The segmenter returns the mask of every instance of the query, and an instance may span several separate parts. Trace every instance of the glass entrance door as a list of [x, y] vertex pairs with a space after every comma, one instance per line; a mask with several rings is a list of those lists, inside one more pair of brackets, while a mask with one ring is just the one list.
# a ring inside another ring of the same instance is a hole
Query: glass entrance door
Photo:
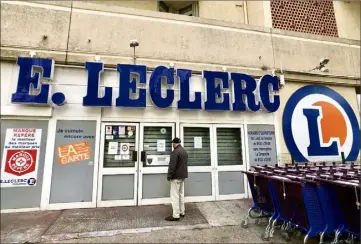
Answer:
[[138, 205], [159, 204], [170, 203], [170, 186], [167, 180], [167, 174], [171, 151], [172, 153], [172, 140], [175, 136], [175, 123], [141, 123], [140, 128], [140, 145], [139, 149], [141, 154], [139, 169], [138, 198]]
[[185, 182], [185, 197], [188, 202], [221, 200], [236, 199], [244, 198], [246, 196], [245, 192], [246, 180], [241, 172], [245, 167], [244, 143], [243, 127], [234, 125], [190, 124], [181, 124], [180, 133], [183, 147], [185, 148], [189, 155], [188, 164], [189, 177]]
[[214, 138], [212, 135], [212, 125], [200, 124], [181, 124], [180, 133], [183, 147], [184, 147], [188, 154], [188, 178], [185, 182], [185, 200], [188, 202], [211, 201], [215, 200], [216, 189], [214, 183], [215, 179], [214, 170], [215, 161], [214, 163], [213, 143]]
[[139, 124], [133, 123], [103, 123], [101, 133], [101, 147], [99, 164], [98, 192], [97, 207], [124, 206], [132, 206], [137, 205], [137, 194], [138, 190], [137, 185], [137, 176], [139, 157], [138, 153], [139, 137]]
[[243, 131], [243, 127], [232, 125], [214, 125], [212, 134], [215, 138], [214, 154], [216, 154], [215, 167], [216, 200], [227, 200], [244, 198], [246, 195], [245, 186], [247, 186], [247, 182], [241, 170], [245, 170], [246, 167], [244, 151], [245, 151], [243, 140], [244, 136]]

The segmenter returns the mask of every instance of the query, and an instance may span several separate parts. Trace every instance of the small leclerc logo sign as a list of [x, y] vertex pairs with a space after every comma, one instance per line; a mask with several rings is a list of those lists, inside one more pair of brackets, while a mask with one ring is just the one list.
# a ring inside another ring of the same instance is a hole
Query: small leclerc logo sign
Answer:
[[328, 87], [316, 85], [309, 85], [301, 88], [294, 93], [288, 101], [285, 107], [282, 121], [284, 138], [287, 147], [289, 151], [293, 156], [296, 162], [321, 161], [341, 161], [341, 152], [343, 152], [347, 161], [356, 161], [360, 150], [360, 128], [356, 116], [348, 102], [338, 93]]
[[8, 150], [7, 156], [6, 159], [5, 172], [11, 174], [19, 176], [21, 176], [35, 171], [36, 162], [37, 150]]

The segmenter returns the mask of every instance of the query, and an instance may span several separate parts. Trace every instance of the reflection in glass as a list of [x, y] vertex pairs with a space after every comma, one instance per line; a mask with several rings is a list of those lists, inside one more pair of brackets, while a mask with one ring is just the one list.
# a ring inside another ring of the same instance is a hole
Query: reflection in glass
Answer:
[[210, 140], [210, 133], [209, 128], [186, 127], [183, 128], [184, 132], [183, 145], [188, 154], [188, 166], [211, 166]]
[[144, 128], [143, 149], [146, 153], [146, 162], [142, 162], [144, 167], [157, 166], [169, 166], [169, 161], [170, 155], [172, 151], [172, 127], [159, 127], [145, 126]]
[[243, 165], [242, 154], [241, 128], [217, 128], [217, 155], [218, 165]]

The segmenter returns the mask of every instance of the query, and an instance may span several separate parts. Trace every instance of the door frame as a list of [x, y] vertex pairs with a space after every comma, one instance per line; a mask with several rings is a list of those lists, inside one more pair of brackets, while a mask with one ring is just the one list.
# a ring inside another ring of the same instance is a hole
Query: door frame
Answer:
[[[101, 136], [100, 145], [99, 162], [99, 166], [97, 192], [97, 207], [103, 207], [126, 206], [136, 206], [137, 204], [138, 189], [137, 185], [138, 179], [138, 167], [140, 159], [139, 152], [137, 155], [137, 160], [135, 163], [134, 167], [129, 168], [125, 167], [113, 168], [104, 168], [104, 159], [105, 137], [105, 129], [107, 125], [116, 126], [133, 126], [136, 128], [135, 145], [135, 151], [139, 151], [139, 123], [129, 122], [131, 123], [123, 122], [101, 122]], [[134, 174], [134, 189], [133, 196], [134, 196], [132, 200], [116, 200], [102, 201], [102, 193], [103, 175], [129, 175]]]
[[[143, 167], [143, 161], [142, 163], [140, 159], [138, 162], [139, 165], [138, 170], [138, 205], [145, 205], [162, 204], [166, 204], [170, 203], [170, 198], [168, 197], [164, 198], [144, 199], [142, 197], [143, 190], [142, 186], [143, 180], [143, 174], [166, 174], [168, 171], [168, 166], [154, 167]], [[139, 131], [140, 129], [139, 137], [140, 135], [139, 146], [139, 153], [140, 155], [143, 150], [144, 152], [144, 127], [150, 126], [155, 127], [172, 127], [172, 139], [175, 137], [176, 133], [176, 123], [171, 123], [149, 122], [141, 122]], [[167, 184], [166, 179], [163, 180], [165, 180], [165, 184]]]
[[[54, 116], [48, 120], [47, 143], [45, 157], [42, 189], [40, 206], [40, 210], [60, 210], [64, 209], [85, 208], [95, 208], [97, 205], [97, 188], [98, 178], [99, 152], [99, 143], [97, 139], [100, 135], [100, 116], [94, 117], [74, 117]], [[59, 120], [80, 121], [96, 121], [95, 143], [93, 178], [92, 198], [91, 202], [81, 202], [59, 203], [50, 203], [50, 199], [52, 179], [52, 174], [55, 152], [56, 127]]]
[[193, 196], [189, 197], [185, 196], [185, 202], [196, 202], [213, 201], [215, 200], [216, 192], [216, 188], [214, 183], [215, 181], [215, 172], [214, 174], [215, 160], [213, 151], [214, 143], [214, 137], [210, 134], [212, 134], [212, 124], [206, 124], [186, 123], [180, 123], [180, 128], [179, 130], [181, 142], [182, 146], [184, 142], [184, 127], [206, 128], [210, 129], [209, 130], [210, 139], [211, 161], [211, 165], [209, 166], [189, 166], [188, 164], [188, 173], [200, 173], [204, 172], [211, 173], [211, 179], [212, 195], [208, 196]]
[[[215, 165], [214, 167], [215, 175], [216, 198], [215, 199], [216, 201], [223, 200], [230, 200], [246, 198], [247, 196], [248, 186], [247, 188], [248, 182], [245, 174], [243, 179], [244, 187], [244, 193], [231, 194], [225, 195], [221, 195], [219, 192], [219, 187], [218, 172], [225, 172], [246, 170], [247, 166], [247, 162], [245, 142], [245, 134], [244, 125], [240, 124], [241, 125], [233, 124], [213, 124], [212, 127], [213, 131], [212, 132], [214, 136], [214, 149], [211, 151], [214, 153]], [[218, 160], [217, 137], [217, 128], [235, 128], [240, 129], [241, 137], [242, 160], [243, 165], [230, 165], [218, 166]]]

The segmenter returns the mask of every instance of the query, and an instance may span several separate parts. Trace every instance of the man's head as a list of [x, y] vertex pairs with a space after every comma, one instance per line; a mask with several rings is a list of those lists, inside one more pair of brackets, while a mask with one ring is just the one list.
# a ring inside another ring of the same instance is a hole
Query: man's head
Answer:
[[176, 139], [175, 137], [172, 141], [172, 145], [174, 149], [175, 148], [179, 145], [180, 145], [181, 141], [180, 139], [176, 137]]

